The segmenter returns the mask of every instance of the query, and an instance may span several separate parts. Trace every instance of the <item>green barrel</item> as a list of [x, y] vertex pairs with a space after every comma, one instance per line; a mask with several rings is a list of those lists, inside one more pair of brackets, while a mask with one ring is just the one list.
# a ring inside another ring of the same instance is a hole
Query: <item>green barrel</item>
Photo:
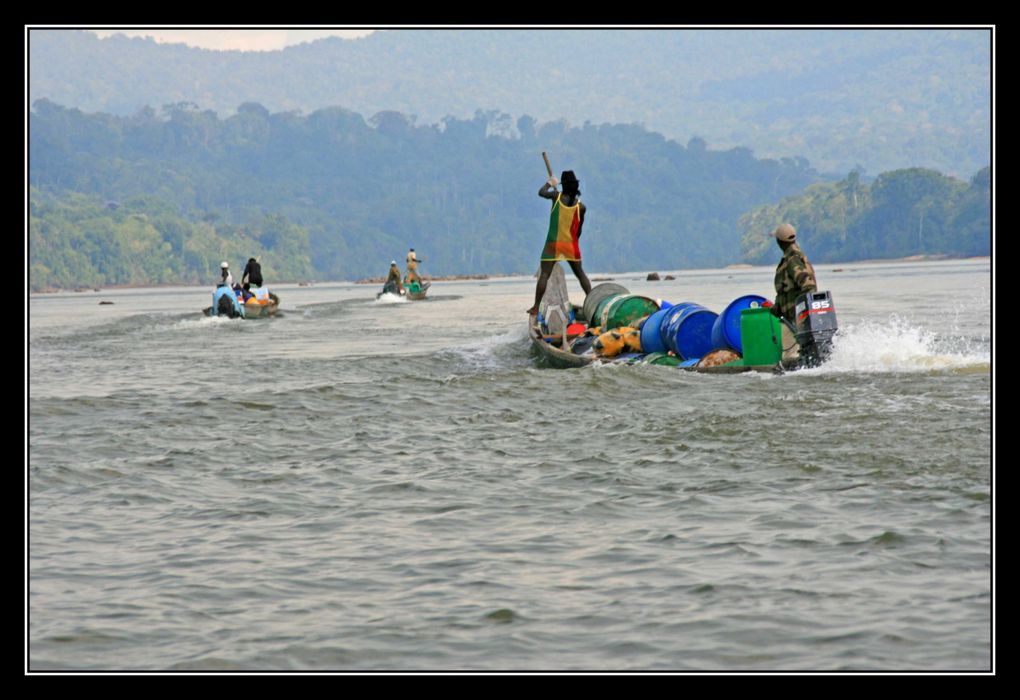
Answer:
[[680, 364], [680, 359], [676, 357], [663, 352], [656, 352], [645, 355], [642, 360], [642, 364], [646, 364], [668, 366], [676, 366]]
[[620, 294], [628, 294], [629, 290], [618, 284], [608, 282], [594, 286], [585, 298], [582, 310], [582, 317], [592, 326], [598, 325], [598, 317], [595, 312], [599, 303], [608, 297]]
[[782, 360], [782, 336], [780, 322], [778, 318], [772, 315], [768, 308], [759, 307], [743, 309], [740, 316], [740, 332], [742, 341], [743, 357], [744, 366], [775, 365]]
[[608, 306], [602, 309], [603, 328], [610, 329], [628, 326], [632, 323], [659, 310], [659, 304], [653, 299], [638, 295], [621, 295], [612, 301]]
[[614, 294], [605, 297], [594, 307], [593, 314], [589, 322], [589, 327], [600, 327], [604, 330], [610, 330], [606, 325], [608, 308], [618, 299], [627, 296], [626, 294]]

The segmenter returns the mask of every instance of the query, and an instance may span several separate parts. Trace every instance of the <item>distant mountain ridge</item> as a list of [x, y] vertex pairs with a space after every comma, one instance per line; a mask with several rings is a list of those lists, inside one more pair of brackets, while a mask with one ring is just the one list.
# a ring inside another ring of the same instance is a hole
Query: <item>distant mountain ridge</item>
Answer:
[[30, 101], [43, 98], [87, 111], [131, 115], [143, 107], [188, 102], [228, 117], [244, 102], [257, 102], [274, 112], [339, 106], [368, 115], [389, 110], [415, 116], [417, 123], [439, 123], [446, 117], [468, 118], [480, 109], [572, 124], [637, 123], [683, 143], [697, 135], [720, 148], [747, 146], [760, 157], [804, 156], [820, 171], [842, 174], [858, 166], [870, 173], [912, 166], [930, 167], [965, 179], [990, 161], [990, 31], [981, 29], [815, 30], [406, 30], [380, 31], [359, 40], [324, 39], [274, 52], [219, 52], [120, 36], [102, 39], [89, 32], [66, 30], [29, 31]]

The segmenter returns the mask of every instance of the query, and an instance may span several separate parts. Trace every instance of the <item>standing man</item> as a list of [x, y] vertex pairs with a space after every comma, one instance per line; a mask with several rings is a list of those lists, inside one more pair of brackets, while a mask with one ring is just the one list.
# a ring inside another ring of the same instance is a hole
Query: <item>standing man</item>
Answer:
[[783, 256], [777, 267], [774, 281], [776, 292], [775, 304], [772, 308], [772, 313], [793, 324], [795, 320], [795, 301], [802, 293], [818, 291], [814, 269], [803, 252], [796, 243], [796, 232], [793, 226], [788, 223], [782, 223], [772, 234], [783, 252]]
[[581, 285], [586, 295], [591, 291], [591, 285], [582, 267], [579, 241], [587, 207], [580, 201], [579, 181], [573, 171], [564, 171], [561, 176], [563, 189], [562, 194], [555, 189], [558, 183], [557, 179], [551, 176], [538, 192], [540, 197], [553, 200], [547, 237], [542, 253], [534, 305], [527, 311], [531, 317], [537, 315], [539, 306], [544, 295], [549, 277], [558, 260], [567, 261]]
[[406, 281], [409, 284], [417, 281], [420, 285], [420, 277], [417, 272], [418, 264], [423, 261], [416, 258], [415, 249], [411, 247], [406, 259], [407, 272]]
[[261, 273], [261, 267], [254, 257], [248, 259], [242, 275], [242, 285], [245, 291], [249, 291], [251, 286], [258, 288], [262, 286], [263, 280]]

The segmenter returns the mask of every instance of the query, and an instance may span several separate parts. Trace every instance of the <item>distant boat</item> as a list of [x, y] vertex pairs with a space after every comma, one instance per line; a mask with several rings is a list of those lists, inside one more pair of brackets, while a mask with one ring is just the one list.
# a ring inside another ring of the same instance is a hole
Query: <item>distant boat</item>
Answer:
[[267, 318], [275, 316], [279, 308], [279, 297], [274, 293], [268, 291], [262, 300], [258, 299], [254, 296], [243, 304], [231, 294], [223, 293], [217, 298], [214, 293], [214, 299], [217, 306], [217, 313], [213, 314], [213, 307], [207, 307], [203, 310], [204, 316], [225, 316], [229, 318], [254, 319]]
[[381, 292], [377, 293], [376, 298], [377, 300], [387, 294], [400, 297], [405, 297], [407, 293], [405, 288], [398, 289], [396, 282], [388, 281], [384, 286]]
[[431, 285], [431, 282], [423, 282], [419, 285], [413, 282], [405, 286], [408, 300], [424, 300]]
[[279, 307], [279, 297], [274, 293], [269, 292], [269, 301], [266, 303], [253, 302], [251, 298], [244, 306], [245, 312], [245, 319], [267, 318], [276, 315]]

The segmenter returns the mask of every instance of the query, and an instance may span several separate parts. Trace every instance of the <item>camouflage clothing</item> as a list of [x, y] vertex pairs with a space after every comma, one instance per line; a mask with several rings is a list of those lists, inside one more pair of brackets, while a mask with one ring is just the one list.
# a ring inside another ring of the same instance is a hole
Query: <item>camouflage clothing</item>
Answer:
[[796, 243], [792, 243], [786, 250], [777, 267], [774, 281], [776, 292], [775, 306], [778, 310], [780, 316], [793, 323], [794, 321], [796, 299], [803, 293], [817, 291], [817, 284], [813, 267]]

